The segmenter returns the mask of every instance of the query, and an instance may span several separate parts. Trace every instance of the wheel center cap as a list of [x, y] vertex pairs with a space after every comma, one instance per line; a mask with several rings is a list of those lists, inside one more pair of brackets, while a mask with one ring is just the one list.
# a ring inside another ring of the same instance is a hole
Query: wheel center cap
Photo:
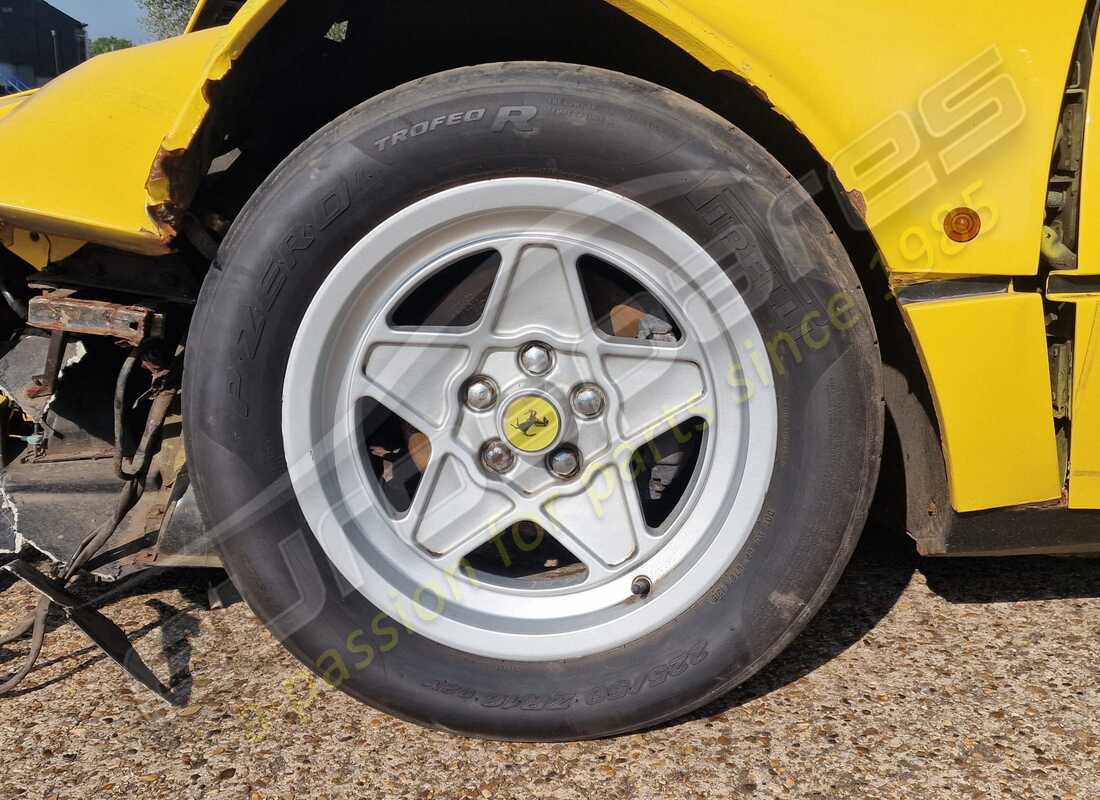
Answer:
[[556, 443], [561, 430], [561, 415], [555, 404], [546, 397], [536, 394], [523, 394], [507, 402], [501, 421], [503, 435], [512, 447], [524, 453], [538, 453], [548, 449]]

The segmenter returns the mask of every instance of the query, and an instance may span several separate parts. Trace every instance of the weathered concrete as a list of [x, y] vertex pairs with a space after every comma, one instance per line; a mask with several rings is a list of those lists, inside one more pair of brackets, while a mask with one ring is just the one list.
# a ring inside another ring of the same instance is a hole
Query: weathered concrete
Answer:
[[[162, 675], [172, 669], [191, 705], [169, 710], [131, 685], [67, 624], [50, 635], [43, 661], [17, 697], [2, 700], [0, 798], [105, 797], [619, 798], [812, 797], [1100, 797], [1100, 559], [918, 560], [902, 540], [892, 538], [888, 544], [865, 544], [829, 604], [792, 648], [750, 683], [693, 718], [638, 735], [607, 741], [560, 745], [497, 744], [452, 738], [390, 719], [335, 692], [323, 692], [309, 704], [297, 663], [266, 635], [241, 602], [210, 612], [203, 581], [188, 572], [165, 575], [136, 593], [109, 602], [105, 610], [138, 638], [139, 649]], [[5, 595], [0, 621], [7, 625], [32, 598], [22, 589]], [[18, 648], [0, 652], [8, 667]]]

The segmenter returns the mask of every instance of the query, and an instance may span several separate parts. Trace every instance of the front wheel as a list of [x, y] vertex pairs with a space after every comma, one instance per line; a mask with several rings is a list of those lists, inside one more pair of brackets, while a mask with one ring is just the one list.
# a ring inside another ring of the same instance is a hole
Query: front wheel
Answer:
[[550, 64], [506, 64], [440, 74], [372, 99], [318, 133], [279, 168], [237, 220], [202, 291], [188, 355], [185, 395], [188, 443], [199, 500], [232, 576], [253, 609], [303, 662], [340, 688], [388, 712], [440, 729], [493, 738], [576, 739], [625, 732], [685, 713], [742, 682], [783, 648], [809, 620], [839, 578], [861, 529], [877, 472], [882, 426], [880, 365], [867, 306], [843, 248], [802, 189], [760, 146], [700, 106], [651, 84], [602, 70]]

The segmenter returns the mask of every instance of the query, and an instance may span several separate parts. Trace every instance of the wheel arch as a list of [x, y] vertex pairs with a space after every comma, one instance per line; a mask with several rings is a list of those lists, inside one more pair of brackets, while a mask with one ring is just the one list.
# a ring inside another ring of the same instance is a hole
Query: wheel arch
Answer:
[[[893, 378], [887, 382], [893, 432], [882, 472], [902, 482], [882, 506], [908, 508], [907, 527], [916, 539], [930, 535], [925, 529], [940, 524], [938, 517], [924, 512], [933, 507], [948, 513], [946, 478], [935, 412], [925, 374], [891, 292], [884, 260], [871, 233], [861, 222], [860, 196], [845, 191], [832, 168], [799, 126], [771, 102], [777, 85], [758, 86], [728, 67], [731, 53], [718, 51], [717, 44], [685, 16], [663, 16], [652, 10], [666, 5], [598, 0], [565, 0], [553, 5], [554, 24], [581, 32], [566, 42], [539, 32], [562, 29], [530, 24], [530, 19], [502, 13], [506, 0], [494, 0], [464, 8], [452, 17], [427, 4], [415, 1], [377, 3], [349, 19], [352, 31], [358, 18], [370, 32], [363, 46], [367, 61], [355, 71], [363, 82], [350, 81], [358, 90], [326, 96], [320, 111], [310, 93], [291, 98], [263, 97], [268, 80], [238, 80], [259, 87], [258, 101], [245, 113], [255, 128], [272, 125], [292, 102], [298, 131], [284, 136], [235, 191], [242, 203], [282, 158], [327, 121], [370, 97], [428, 75], [478, 62], [545, 60], [611, 69], [651, 81], [688, 97], [735, 124], [763, 146], [802, 183], [840, 237], [860, 277], [871, 306], [885, 363]], [[270, 25], [316, 31], [328, 24], [289, 25], [277, 16]], [[339, 20], [345, 9], [330, 1], [329, 18]], [[404, 46], [415, 30], [421, 46], [411, 49]], [[214, 111], [218, 110], [219, 92], [211, 92]], [[469, 50], [460, 45], [474, 38], [477, 45]], [[431, 25], [416, 25], [430, 15]], [[227, 106], [233, 92], [220, 98]], [[290, 0], [286, 10], [293, 12], [295, 0]]]
[[[319, 126], [367, 98], [430, 74], [480, 63], [526, 60], [555, 61], [615, 70], [654, 82], [697, 101], [749, 132], [797, 177], [810, 179], [814, 191], [824, 191], [831, 177], [838, 192], [845, 193], [822, 154], [841, 150], [845, 135], [810, 102], [813, 81], [789, 79], [783, 63], [795, 57], [788, 46], [774, 52], [748, 46], [771, 35], [765, 28], [739, 30], [737, 44], [683, 4], [640, 0], [564, 0], [515, 13], [514, 2], [492, 0], [460, 7], [417, 0], [354, 4], [341, 0], [251, 0], [236, 12], [209, 59], [203, 75], [165, 136], [149, 175], [149, 212], [166, 238], [179, 232], [174, 222], [189, 206], [226, 132], [232, 133], [242, 120], [298, 128], [298, 135], [283, 135], [281, 144], [287, 153]], [[356, 55], [340, 65], [336, 52], [319, 52], [312, 46], [334, 22], [348, 21]], [[198, 7], [187, 31], [193, 33], [213, 28], [237, 2], [205, 0]], [[857, 227], [867, 206], [857, 190], [841, 201]]]

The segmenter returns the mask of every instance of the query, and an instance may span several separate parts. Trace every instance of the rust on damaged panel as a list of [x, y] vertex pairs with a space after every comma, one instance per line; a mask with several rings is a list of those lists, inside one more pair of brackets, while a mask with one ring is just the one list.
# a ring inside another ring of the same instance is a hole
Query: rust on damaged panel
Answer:
[[122, 305], [95, 300], [76, 299], [64, 291], [33, 298], [28, 305], [28, 325], [41, 329], [68, 333], [107, 336], [137, 345], [156, 333], [163, 319], [150, 309], [142, 306]]

